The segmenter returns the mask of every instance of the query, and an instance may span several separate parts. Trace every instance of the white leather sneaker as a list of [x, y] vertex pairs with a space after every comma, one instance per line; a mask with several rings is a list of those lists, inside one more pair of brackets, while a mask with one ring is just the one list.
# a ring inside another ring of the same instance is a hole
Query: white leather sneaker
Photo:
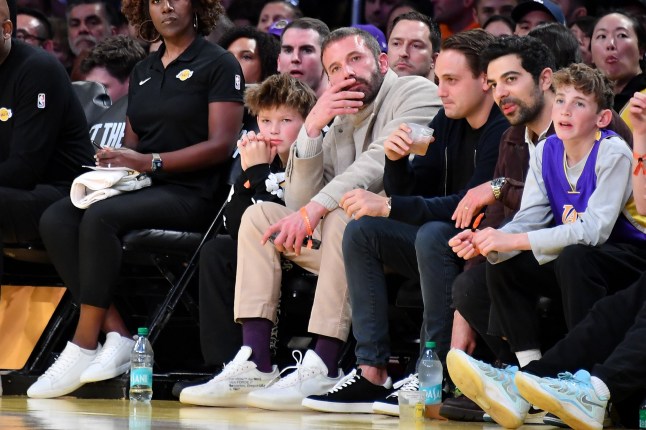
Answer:
[[81, 383], [95, 382], [113, 378], [126, 372], [130, 365], [130, 355], [135, 343], [133, 339], [127, 338], [122, 336], [116, 332], [111, 332], [107, 334], [105, 343], [90, 365], [80, 376]]
[[289, 375], [272, 383], [265, 388], [254, 391], [248, 394], [247, 402], [249, 406], [272, 410], [307, 410], [302, 404], [303, 399], [311, 395], [320, 395], [326, 393], [340, 381], [344, 375], [341, 369], [338, 370], [338, 376], [333, 378], [328, 377], [328, 369], [318, 355], [312, 350], [308, 350], [303, 359], [300, 351], [296, 350], [292, 353], [297, 365], [285, 368], [281, 373], [289, 369], [295, 369]]
[[280, 376], [277, 367], [273, 365], [272, 372], [266, 373], [258, 371], [256, 364], [249, 360], [252, 353], [251, 347], [243, 346], [232, 361], [225, 366], [222, 371], [207, 383], [185, 388], [180, 392], [180, 403], [208, 406], [238, 407], [247, 405], [247, 396], [249, 392], [265, 387], [269, 382]]
[[100, 346], [94, 351], [83, 349], [69, 341], [66, 347], [61, 353], [58, 358], [36, 382], [30, 386], [27, 392], [28, 396], [34, 398], [50, 398], [62, 396], [70, 393], [83, 385], [80, 380], [80, 376], [84, 370], [86, 370], [97, 354], [100, 349]]

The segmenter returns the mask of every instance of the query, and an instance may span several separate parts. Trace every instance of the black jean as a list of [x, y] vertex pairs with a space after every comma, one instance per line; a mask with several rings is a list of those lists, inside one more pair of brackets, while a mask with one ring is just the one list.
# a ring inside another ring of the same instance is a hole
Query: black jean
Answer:
[[78, 303], [107, 309], [112, 301], [113, 294], [118, 282], [122, 258], [121, 237], [128, 231], [148, 228], [187, 231], [203, 231], [215, 213], [214, 201], [199, 196], [196, 192], [179, 185], [156, 185], [136, 191], [125, 193], [95, 203], [85, 210], [74, 207], [69, 198], [62, 199], [49, 207], [42, 216], [40, 223], [41, 236], [51, 259], [59, 274]]
[[489, 295], [486, 280], [486, 263], [473, 265], [470, 269], [463, 272], [454, 280], [452, 292], [453, 304], [455, 308], [476, 332], [477, 332], [496, 358], [504, 363], [513, 363], [517, 360], [511, 351], [508, 343], [500, 337], [488, 334], [491, 301]]
[[627, 287], [638, 279], [646, 268], [646, 250], [632, 245], [607, 243], [597, 247], [574, 245], [565, 248], [556, 260], [540, 266], [530, 251], [523, 252], [507, 261], [494, 265], [487, 263], [487, 283], [492, 304], [489, 328], [489, 333], [493, 335], [506, 336], [513, 352], [540, 348], [540, 338], [538, 317], [535, 311], [537, 301], [540, 296], [546, 296], [562, 302], [566, 325], [570, 329], [587, 316], [594, 303], [603, 297]]
[[450, 223], [439, 221], [431, 221], [419, 227], [385, 218], [364, 217], [348, 223], [343, 238], [343, 251], [352, 311], [352, 326], [357, 345], [355, 350], [358, 364], [387, 365], [390, 354], [390, 345], [388, 319], [388, 296], [384, 270], [385, 266], [411, 279], [420, 279], [424, 309], [424, 318], [420, 336], [422, 349], [426, 340], [437, 341], [439, 355], [443, 361], [449, 348], [453, 317], [453, 310], [451, 306], [451, 285], [464, 264], [452, 251], [447, 241], [456, 234], [456, 228]]
[[199, 301], [200, 339], [202, 352], [206, 365], [215, 366], [231, 361], [242, 345], [242, 334], [241, 325], [234, 321], [233, 311], [235, 292], [235, 281], [237, 257], [237, 241], [227, 235], [219, 235], [205, 243], [201, 251], [199, 269]]

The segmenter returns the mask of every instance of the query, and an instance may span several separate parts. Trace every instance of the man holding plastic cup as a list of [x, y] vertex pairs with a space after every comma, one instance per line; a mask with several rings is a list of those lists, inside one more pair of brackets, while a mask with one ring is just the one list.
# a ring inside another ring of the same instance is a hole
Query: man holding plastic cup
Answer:
[[[348, 398], [357, 403], [370, 403], [374, 412], [399, 415], [398, 398], [382, 388], [389, 379], [386, 368], [390, 356], [387, 289], [385, 284], [384, 265], [412, 279], [420, 279], [425, 306], [421, 342], [432, 340], [437, 342], [439, 355], [442, 361], [448, 351], [452, 326], [451, 285], [462, 264], [448, 245], [448, 240], [458, 232], [450, 217], [467, 189], [492, 178], [501, 135], [509, 125], [495, 104], [486, 83], [486, 75], [479, 65], [479, 53], [495, 38], [482, 30], [477, 29], [453, 35], [444, 41], [436, 63], [436, 73], [439, 80], [439, 95], [444, 106], [429, 124], [435, 133], [426, 155], [411, 155], [411, 127], [403, 123], [385, 139], [384, 146], [386, 156], [384, 184], [387, 197], [359, 189], [348, 191], [341, 200], [341, 206], [354, 220], [347, 224], [343, 239], [343, 252], [352, 310], [352, 325], [357, 344], [355, 351], [361, 378], [359, 382], [327, 394], [328, 409], [320, 401], [318, 410], [343, 411]], [[413, 376], [409, 381], [416, 387], [417, 379]]]

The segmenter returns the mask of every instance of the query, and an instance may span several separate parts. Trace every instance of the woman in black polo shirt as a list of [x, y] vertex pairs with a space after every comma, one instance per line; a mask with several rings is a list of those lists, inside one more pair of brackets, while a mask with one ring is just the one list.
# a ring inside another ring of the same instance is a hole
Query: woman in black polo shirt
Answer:
[[[56, 397], [72, 392], [84, 383], [112, 378], [126, 371], [133, 342], [130, 333], [112, 302], [113, 290], [118, 281], [121, 259], [121, 237], [127, 231], [143, 228], [155, 228], [198, 231], [204, 228], [213, 216], [214, 209], [213, 198], [223, 172], [219, 167], [232, 153], [241, 124], [243, 110], [242, 99], [243, 77], [238, 61], [221, 47], [210, 44], [201, 37], [210, 32], [222, 12], [219, 0], [123, 0], [123, 10], [130, 23], [139, 27], [141, 37], [148, 40], [160, 39], [164, 42], [159, 50], [138, 64], [131, 74], [124, 149], [102, 149], [96, 156], [97, 166], [126, 166], [152, 175], [153, 186], [97, 202], [85, 210], [78, 210], [67, 198], [52, 205], [41, 218], [41, 234], [54, 265], [80, 306], [80, 317], [73, 340], [69, 342], [59, 358], [27, 392], [30, 397]], [[101, 331], [107, 334], [104, 346], [100, 348], [98, 338]]]

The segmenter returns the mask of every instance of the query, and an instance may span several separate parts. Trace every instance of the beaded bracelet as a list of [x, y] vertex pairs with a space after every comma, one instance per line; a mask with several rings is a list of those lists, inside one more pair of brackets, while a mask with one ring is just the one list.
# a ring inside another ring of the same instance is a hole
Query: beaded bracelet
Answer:
[[312, 249], [313, 245], [313, 232], [310, 221], [307, 211], [305, 207], [301, 207], [300, 210], [300, 214], [304, 221], [306, 229], [307, 235], [306, 237], [307, 241], [307, 247], [308, 249]]
[[632, 175], [638, 176], [639, 175], [641, 170], [641, 174], [646, 174], [646, 166], [644, 166], [644, 161], [646, 158], [646, 153], [641, 155], [634, 153], [634, 157], [637, 161], [637, 163]]

